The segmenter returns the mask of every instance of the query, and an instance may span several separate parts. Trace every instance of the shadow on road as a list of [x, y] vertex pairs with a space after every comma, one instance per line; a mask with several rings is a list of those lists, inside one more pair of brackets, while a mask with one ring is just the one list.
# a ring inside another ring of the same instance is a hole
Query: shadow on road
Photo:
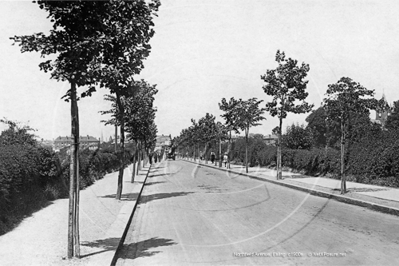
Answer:
[[[121, 201], [131, 201], [136, 200], [139, 194], [140, 193], [126, 193], [121, 195]], [[109, 194], [111, 195], [100, 196], [103, 198], [111, 198], [115, 199], [116, 195], [117, 194]]]
[[155, 172], [160, 169], [167, 168], [165, 167], [153, 167], [152, 169], [151, 167], [150, 173], [153, 172]]
[[149, 257], [161, 252], [162, 251], [155, 251], [157, 250], [149, 251], [152, 249], [164, 246], [169, 246], [178, 244], [171, 239], [160, 238], [155, 237], [135, 243], [124, 245], [118, 255], [118, 259], [134, 259], [142, 257]]
[[156, 177], [161, 176], [169, 175], [169, 173], [164, 173], [163, 174], [159, 174], [153, 175], [151, 173], [148, 177], [148, 178], [152, 178]]
[[170, 193], [160, 193], [149, 195], [144, 195], [141, 196], [139, 204], [144, 204], [155, 200], [159, 200], [169, 198], [183, 196], [194, 193], [192, 192], [174, 192]]
[[[193, 193], [194, 192], [174, 192], [170, 193], [160, 193], [149, 195], [142, 195], [140, 198], [139, 204], [142, 204], [157, 200], [174, 197], [183, 196]], [[138, 198], [138, 193], [126, 193], [121, 195], [121, 201], [134, 201]], [[108, 195], [102, 196], [102, 198], [115, 198], [116, 194], [112, 194]], [[154, 183], [149, 183], [149, 185], [155, 184], [158, 183], [164, 183], [162, 182], [152, 182]]]
[[148, 182], [144, 185], [149, 186], [159, 184], [165, 183], [167, 182], [161, 181], [158, 181], [154, 182]]
[[119, 244], [120, 240], [120, 238], [106, 238], [108, 239], [96, 240], [92, 242], [82, 242], [81, 245], [93, 248], [99, 248], [103, 249], [101, 250], [87, 254], [81, 255], [81, 258], [83, 258], [91, 256], [109, 251], [114, 250], [116, 250]]

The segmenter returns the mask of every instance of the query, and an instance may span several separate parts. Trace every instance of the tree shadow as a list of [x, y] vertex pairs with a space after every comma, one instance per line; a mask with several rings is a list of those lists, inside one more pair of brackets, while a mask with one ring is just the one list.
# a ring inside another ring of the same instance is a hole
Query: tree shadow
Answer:
[[116, 255], [118, 259], [131, 259], [133, 260], [137, 258], [144, 257], [149, 257], [159, 253], [161, 253], [161, 251], [155, 250], [151, 250], [159, 247], [175, 245], [178, 244], [171, 239], [167, 239], [163, 238], [154, 237], [149, 239], [130, 244], [124, 245], [118, 254]]
[[84, 246], [94, 248], [101, 248], [102, 250], [97, 251], [87, 254], [81, 255], [81, 258], [83, 258], [91, 256], [109, 251], [114, 250], [116, 250], [119, 244], [120, 240], [120, 238], [106, 238], [108, 239], [96, 240], [92, 242], [82, 242], [81, 245]]
[[149, 195], [145, 195], [140, 197], [139, 204], [144, 204], [155, 200], [159, 200], [169, 198], [183, 196], [194, 193], [192, 192], [174, 192], [170, 193], [158, 193]]
[[149, 172], [154, 172], [160, 169], [163, 169], [167, 167], [154, 167], [150, 169], [152, 170]]
[[[121, 199], [119, 200], [124, 201], [131, 201], [136, 200], [139, 194], [140, 193], [126, 193], [121, 195]], [[116, 195], [117, 194], [111, 194], [109, 195], [101, 196], [101, 198], [111, 198], [115, 199]]]
[[151, 173], [148, 177], [148, 178], [152, 178], [156, 177], [161, 176], [169, 175], [169, 173], [164, 173], [162, 174], [158, 174], [152, 175]]
[[149, 186], [158, 184], [167, 183], [163, 181], [157, 181], [155, 182], [149, 182], [145, 184], [145, 186]]
[[[171, 193], [160, 193], [148, 195], [141, 195], [139, 202], [139, 204], [142, 204], [147, 203], [151, 201], [174, 197], [183, 196], [193, 193], [194, 192], [173, 192]], [[139, 193], [126, 193], [121, 195], [121, 201], [133, 201], [137, 200]], [[109, 195], [101, 196], [101, 198], [115, 198], [116, 194], [111, 194]], [[157, 183], [163, 183], [161, 182], [153, 182], [154, 184]], [[152, 184], [151, 182], [150, 185]]]

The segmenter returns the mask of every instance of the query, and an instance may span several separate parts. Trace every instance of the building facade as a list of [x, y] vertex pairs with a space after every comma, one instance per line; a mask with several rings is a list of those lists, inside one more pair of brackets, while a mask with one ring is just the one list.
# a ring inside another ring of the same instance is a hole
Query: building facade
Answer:
[[278, 136], [277, 135], [269, 134], [270, 135], [265, 135], [263, 138], [264, 143], [267, 145], [276, 145], [278, 140]]
[[[79, 139], [79, 146], [82, 150], [87, 148], [91, 150], [95, 150], [95, 149], [99, 148], [100, 142], [100, 140], [88, 135], [86, 136], [80, 136]], [[72, 143], [72, 138], [67, 136], [64, 137], [60, 136], [54, 140], [53, 149], [57, 152], [66, 147], [70, 147]]]
[[155, 151], [162, 150], [164, 148], [166, 150], [168, 149], [172, 142], [171, 135], [160, 135], [156, 137], [156, 140]]

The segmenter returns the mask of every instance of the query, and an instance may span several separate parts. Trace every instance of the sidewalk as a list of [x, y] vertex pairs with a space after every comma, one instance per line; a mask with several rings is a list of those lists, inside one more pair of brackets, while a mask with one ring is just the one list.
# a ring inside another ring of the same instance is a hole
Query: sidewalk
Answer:
[[28, 217], [14, 230], [0, 237], [0, 265], [110, 265], [130, 217], [138, 195], [149, 170], [149, 166], [144, 167], [136, 177], [135, 182], [131, 184], [131, 165], [124, 172], [122, 199], [119, 201], [114, 199], [117, 187], [117, 172], [106, 175], [103, 179], [98, 180], [91, 186], [81, 191], [80, 196], [80, 227], [81, 259], [66, 259], [67, 253], [68, 207], [68, 199], [61, 199], [54, 201], [48, 206]]
[[[347, 193], [343, 195], [340, 194], [340, 180], [321, 177], [312, 177], [290, 172], [283, 171], [283, 180], [276, 180], [276, 170], [260, 167], [249, 167], [247, 174], [244, 166], [231, 164], [231, 169], [226, 169], [225, 167], [219, 168], [219, 166], [212, 165], [210, 161], [207, 163], [201, 161], [200, 165], [209, 167], [225, 171], [230, 175], [235, 174], [243, 175], [292, 188], [304, 191], [311, 194], [334, 199], [340, 201], [365, 207], [378, 211], [393, 214], [399, 216], [399, 189], [346, 181], [347, 187]], [[185, 160], [189, 162], [196, 163], [199, 163], [192, 160]]]

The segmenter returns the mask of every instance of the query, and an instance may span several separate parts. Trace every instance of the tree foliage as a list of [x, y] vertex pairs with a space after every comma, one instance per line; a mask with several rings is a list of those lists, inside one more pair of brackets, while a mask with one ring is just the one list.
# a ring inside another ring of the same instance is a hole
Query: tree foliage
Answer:
[[346, 192], [345, 165], [345, 158], [347, 155], [345, 149], [346, 140], [350, 137], [351, 128], [353, 124], [353, 120], [354, 114], [360, 114], [369, 115], [369, 109], [373, 109], [377, 107], [377, 100], [371, 97], [374, 95], [374, 91], [367, 89], [360, 84], [347, 77], [342, 77], [337, 83], [329, 85], [327, 90], [326, 97], [324, 100], [324, 104], [326, 109], [327, 115], [332, 122], [340, 123], [341, 145], [341, 192], [342, 194]]
[[263, 87], [264, 92], [269, 96], [273, 97], [271, 101], [266, 103], [266, 110], [273, 117], [277, 116], [279, 120], [279, 129], [277, 149], [277, 179], [282, 179], [281, 164], [281, 140], [282, 120], [286, 118], [289, 112], [298, 114], [308, 112], [314, 107], [305, 101], [308, 95], [306, 89], [308, 81], [303, 79], [305, 79], [310, 68], [308, 64], [303, 63], [298, 66], [298, 61], [290, 58], [286, 58], [285, 53], [278, 50], [275, 57], [278, 64], [276, 69], [267, 70], [265, 75], [261, 75], [261, 79], [266, 83]]
[[266, 103], [266, 111], [270, 113], [273, 117], [276, 116], [282, 119], [286, 118], [289, 112], [296, 113], [298, 114], [308, 112], [312, 109], [313, 105], [309, 104], [305, 101], [308, 95], [306, 88], [308, 81], [303, 79], [305, 79], [310, 68], [308, 64], [303, 63], [298, 67], [298, 61], [290, 58], [286, 58], [285, 53], [278, 50], [276, 54], [276, 60], [279, 66], [275, 69], [267, 70], [265, 75], [261, 75], [261, 79], [267, 84], [263, 86], [264, 92], [269, 96], [273, 97], [272, 101]]
[[287, 127], [286, 132], [283, 136], [283, 145], [288, 148], [291, 149], [310, 149], [312, 145], [312, 139], [311, 134], [307, 128], [306, 129], [304, 125], [299, 125], [292, 124], [292, 125]]
[[393, 109], [392, 113], [388, 116], [386, 123], [386, 128], [389, 130], [399, 130], [399, 101], [395, 101], [393, 104]]
[[[77, 100], [77, 87], [89, 86], [79, 97], [90, 96], [95, 90], [95, 84], [108, 88], [112, 93], [116, 93], [116, 98], [119, 109], [123, 109], [120, 98], [123, 94], [134, 91], [134, 84], [133, 75], [139, 73], [143, 67], [142, 61], [149, 55], [150, 46], [149, 41], [154, 34], [152, 19], [160, 4], [159, 0], [147, 1], [142, 0], [132, 1], [55, 1], [37, 0], [40, 8], [48, 12], [48, 16], [53, 24], [53, 28], [48, 35], [41, 33], [36, 33], [32, 35], [16, 36], [10, 38], [21, 46], [21, 52], [40, 52], [42, 57], [57, 54], [56, 59], [50, 59], [43, 62], [39, 65], [40, 69], [46, 72], [51, 72], [51, 78], [61, 81], [67, 81], [72, 85], [65, 95], [66, 100], [71, 100], [71, 107], [72, 135], [74, 139], [71, 154], [70, 205], [70, 220], [69, 231], [76, 231], [76, 233], [69, 233], [69, 244], [68, 257], [80, 257], [78, 228], [79, 200], [78, 156], [79, 152], [79, 124]], [[121, 134], [122, 151], [120, 159], [122, 163], [118, 179], [118, 185], [117, 198], [121, 194], [122, 186], [124, 154], [124, 127], [121, 126]], [[120, 121], [124, 125], [122, 110]]]

